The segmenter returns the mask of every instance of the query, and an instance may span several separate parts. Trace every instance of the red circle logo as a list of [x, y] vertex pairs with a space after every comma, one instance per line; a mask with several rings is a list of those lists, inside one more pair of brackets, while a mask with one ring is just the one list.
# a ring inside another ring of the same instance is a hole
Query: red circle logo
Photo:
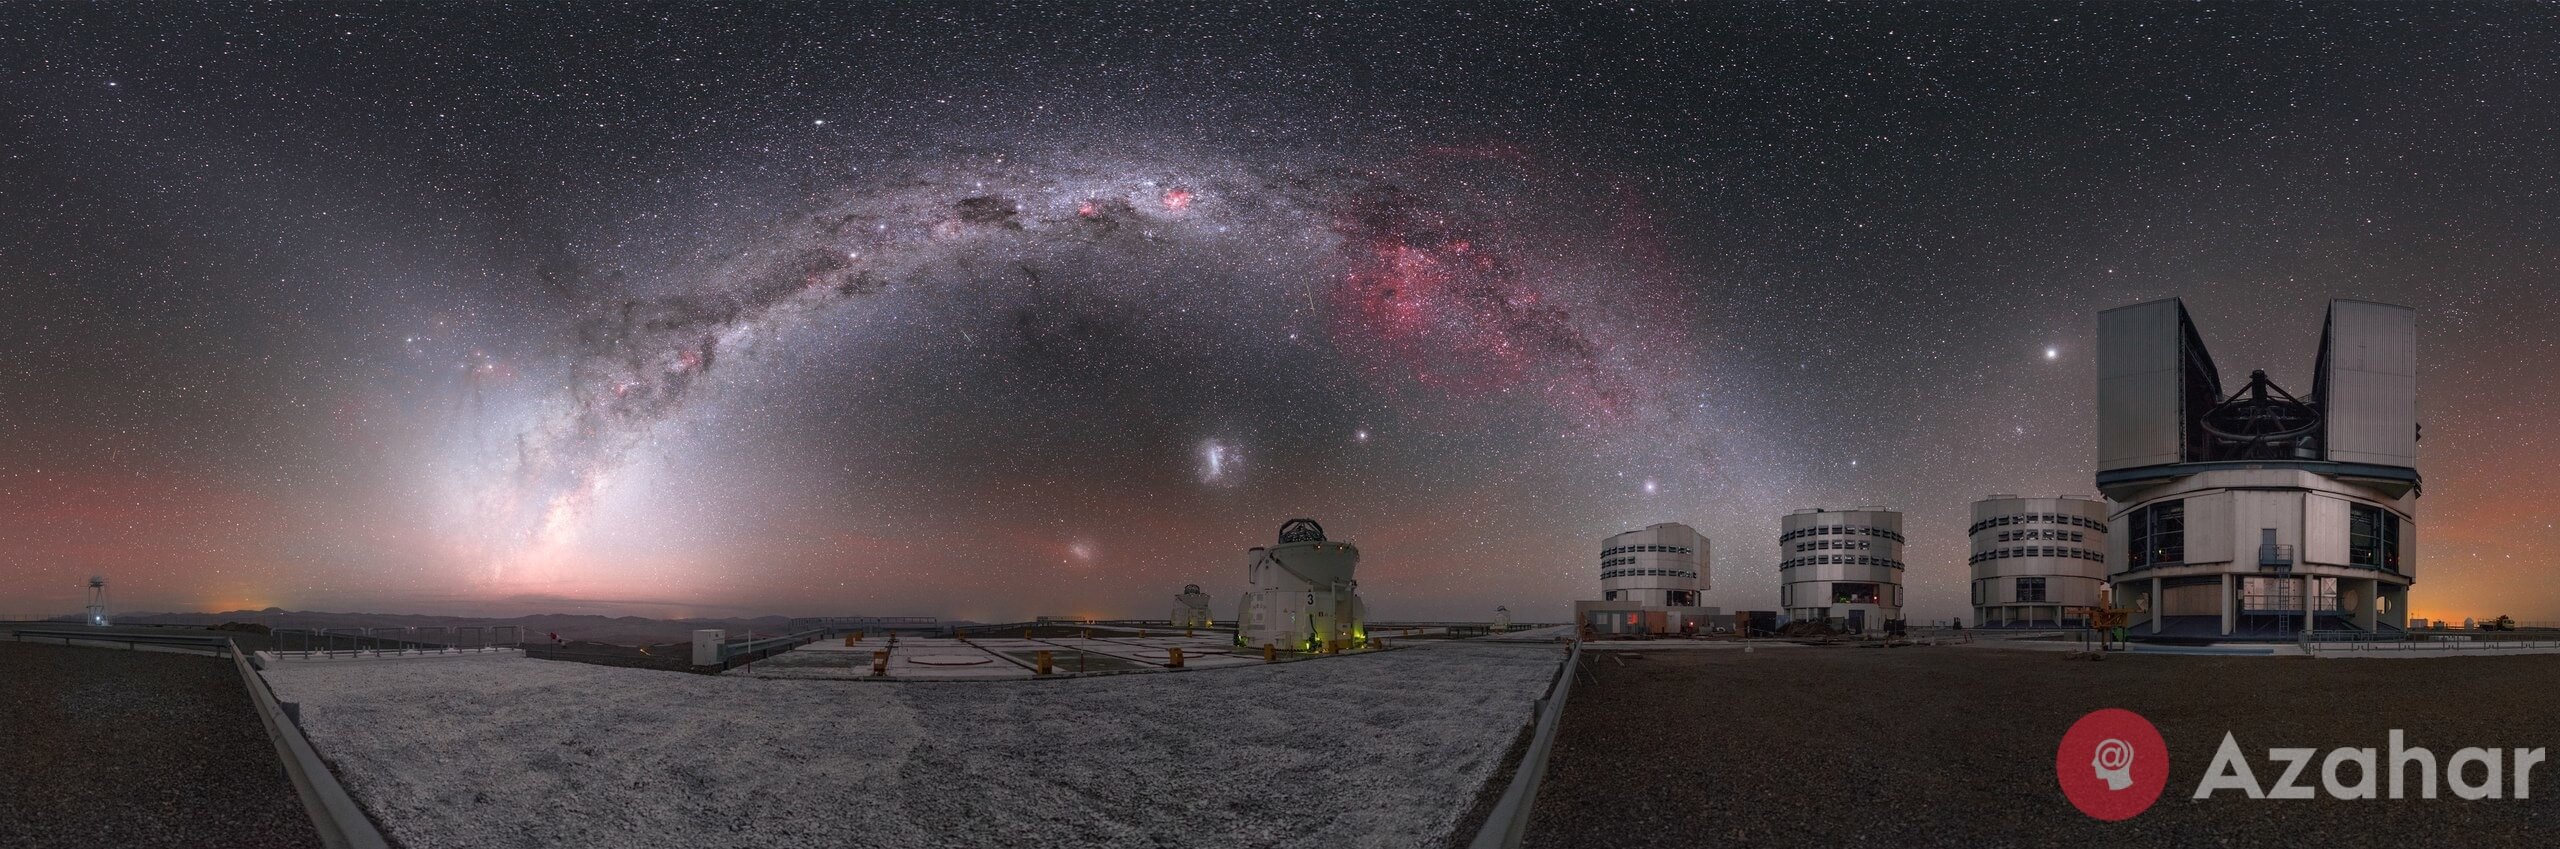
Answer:
[[2169, 768], [2165, 742], [2155, 727], [2143, 717], [2129, 710], [2111, 708], [2094, 711], [2080, 718], [2064, 735], [2055, 755], [2055, 771], [2062, 791], [2076, 808], [2095, 819], [2112, 822], [2128, 819], [2148, 809], [2158, 798], [2167, 783]]

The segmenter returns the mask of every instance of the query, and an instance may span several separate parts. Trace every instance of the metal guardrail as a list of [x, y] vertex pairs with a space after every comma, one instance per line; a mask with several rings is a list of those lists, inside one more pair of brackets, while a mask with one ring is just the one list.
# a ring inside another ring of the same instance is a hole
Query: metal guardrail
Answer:
[[[1051, 618], [1051, 619], [1007, 623], [955, 625], [948, 629], [954, 636], [971, 635], [1001, 635], [1007, 632], [1017, 632], [1025, 629], [1050, 628], [1109, 627], [1118, 628], [1144, 628], [1174, 630], [1184, 628], [1169, 619], [1159, 620], [1133, 619], [1095, 619], [1091, 620]], [[1197, 631], [1232, 632], [1236, 629], [1232, 621], [1194, 627]]]
[[1538, 787], [1554, 744], [1558, 725], [1582, 656], [1583, 644], [1578, 639], [1573, 644], [1546, 696], [1533, 702], [1534, 728], [1530, 742], [1502, 795], [1469, 845], [1470, 849], [1517, 849], [1524, 838]]
[[[1087, 626], [1104, 627], [1178, 629], [1183, 627], [1168, 619], [1073, 619], [1052, 618], [1020, 622], [954, 625], [948, 629], [955, 634], [999, 634], [1033, 628], [1065, 627], [1070, 628]], [[1373, 621], [1365, 624], [1368, 631], [1375, 632], [1406, 628], [1490, 628], [1487, 621], [1394, 622]], [[1232, 619], [1196, 627], [1201, 631], [1233, 632], [1236, 627]], [[1546, 623], [1514, 622], [1511, 631], [1563, 626], [1571, 623]], [[838, 625], [838, 630], [851, 630]]]
[[821, 628], [786, 635], [735, 642], [724, 642], [720, 649], [720, 659], [724, 663], [733, 658], [775, 648], [799, 646], [822, 638], [833, 630]]
[[388, 849], [388, 843], [375, 825], [341, 785], [249, 659], [232, 638], [195, 635], [103, 633], [70, 630], [12, 629], [10, 639], [31, 642], [60, 642], [64, 645], [126, 646], [127, 650], [143, 649], [201, 651], [211, 656], [228, 657], [252, 700], [252, 704], [323, 845], [331, 849]]
[[274, 628], [270, 634], [271, 650], [279, 654], [291, 654], [306, 657], [378, 656], [423, 651], [462, 652], [484, 652], [520, 647], [525, 633], [521, 625], [492, 626], [424, 626], [367, 628], [345, 627], [319, 628]]
[[2504, 639], [2466, 639], [2394, 638], [2356, 640], [2350, 639], [2340, 640], [2318, 639], [2305, 642], [2305, 648], [2320, 651], [2339, 649], [2362, 652], [2435, 652], [2458, 653], [2468, 651], [2492, 652], [2515, 649], [2560, 649], [2560, 639], [2546, 638]]
[[134, 651], [144, 646], [152, 646], [161, 650], [176, 649], [198, 651], [211, 656], [222, 656], [227, 653], [237, 653], [236, 647], [229, 638], [197, 635], [102, 632], [78, 629], [41, 629], [19, 628], [10, 630], [14, 639], [24, 642], [57, 643], [67, 646], [82, 645], [101, 647], [121, 647]]
[[264, 679], [232, 642], [225, 639], [235, 666], [251, 696], [259, 716], [324, 846], [334, 849], [385, 849], [389, 846], [377, 827], [346, 791], [304, 735], [297, 722], [286, 715], [282, 705]]
[[719, 650], [718, 667], [725, 672], [743, 657], [748, 662], [765, 659], [780, 651], [788, 650], [826, 637], [847, 629], [821, 628], [781, 636], [722, 643]]
[[938, 617], [922, 616], [847, 616], [843, 617], [798, 617], [790, 620], [787, 626], [794, 630], [829, 629], [859, 629], [866, 628], [899, 629], [940, 627], [943, 623]]

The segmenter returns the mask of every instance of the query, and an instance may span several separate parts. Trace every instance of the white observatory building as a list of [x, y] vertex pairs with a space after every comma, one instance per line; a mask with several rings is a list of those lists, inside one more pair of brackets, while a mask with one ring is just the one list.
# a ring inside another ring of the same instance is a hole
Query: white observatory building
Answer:
[[1781, 606], [1791, 621], [1824, 621], [1850, 632], [1891, 631], [1903, 618], [1903, 516], [1885, 507], [1862, 507], [1841, 512], [1812, 507], [1783, 516], [1779, 546], [1780, 556]]
[[1659, 523], [1609, 536], [1602, 541], [1598, 564], [1602, 599], [1575, 602], [1576, 623], [1595, 635], [1668, 634], [1710, 631], [1721, 612], [1716, 608], [1700, 606], [1702, 592], [1711, 587], [1711, 547], [1709, 539], [1687, 524]]
[[1183, 587], [1183, 592], [1175, 597], [1177, 603], [1169, 618], [1174, 628], [1210, 627], [1213, 623], [1211, 612], [1212, 598], [1196, 584], [1188, 584]]
[[1317, 651], [1338, 640], [1348, 649], [1366, 641], [1365, 612], [1353, 575], [1359, 559], [1358, 549], [1350, 543], [1330, 541], [1316, 520], [1300, 518], [1285, 522], [1273, 547], [1253, 547], [1246, 552], [1249, 589], [1239, 604], [1237, 645], [1256, 648], [1267, 644], [1294, 651]]
[[2108, 575], [2108, 507], [2104, 501], [2078, 497], [2024, 498], [2013, 495], [1993, 495], [1972, 505], [1972, 522], [1969, 527], [1972, 604], [1978, 627], [2077, 627], [2086, 618], [2070, 614], [2071, 608], [2099, 606]]
[[2229, 390], [2181, 300], [2169, 299], [2106, 310], [2098, 315], [2098, 486], [2111, 503], [2110, 577], [2116, 606], [2135, 608], [2129, 628], [2136, 635], [2289, 637], [2300, 629], [2398, 632], [2405, 625], [2407, 590], [2414, 581], [2417, 497], [2416, 318], [2411, 308], [2350, 300], [2330, 302], [2307, 392], [2295, 395], [2260, 370]]

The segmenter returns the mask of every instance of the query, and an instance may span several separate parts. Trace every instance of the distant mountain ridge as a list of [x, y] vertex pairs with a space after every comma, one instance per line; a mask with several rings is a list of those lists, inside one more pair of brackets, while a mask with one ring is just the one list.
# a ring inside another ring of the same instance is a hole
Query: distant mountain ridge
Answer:
[[563, 639], [635, 645], [687, 642], [696, 629], [722, 629], [734, 638], [749, 634], [774, 635], [788, 633], [793, 617], [769, 616], [746, 618], [655, 619], [635, 616], [607, 616], [591, 614], [541, 614], [502, 618], [384, 613], [346, 613], [274, 609], [200, 613], [140, 612], [115, 614], [116, 624], [158, 624], [207, 626], [230, 622], [249, 622], [276, 628], [381, 628], [487, 626], [518, 626], [524, 629], [527, 641], [546, 640], [555, 632]]

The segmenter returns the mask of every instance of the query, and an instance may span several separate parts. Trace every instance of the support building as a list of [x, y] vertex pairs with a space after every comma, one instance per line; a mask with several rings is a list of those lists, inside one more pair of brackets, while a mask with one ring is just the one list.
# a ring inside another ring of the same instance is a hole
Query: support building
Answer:
[[2133, 635], [2291, 637], [2297, 630], [2398, 632], [2404, 624], [2408, 588], [2414, 583], [2417, 497], [2416, 320], [2410, 308], [2351, 300], [2330, 302], [2307, 393], [2296, 395], [2259, 370], [2229, 390], [2181, 300], [2170, 299], [2107, 310], [2099, 314], [2097, 484], [2110, 503], [2109, 576], [2116, 606], [2133, 608]]

